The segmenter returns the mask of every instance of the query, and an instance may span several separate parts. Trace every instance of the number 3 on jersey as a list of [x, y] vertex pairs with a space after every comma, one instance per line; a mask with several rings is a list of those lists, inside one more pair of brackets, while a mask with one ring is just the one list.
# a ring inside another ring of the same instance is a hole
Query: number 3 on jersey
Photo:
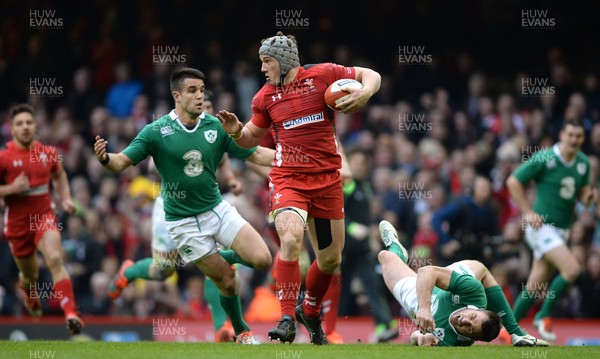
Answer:
[[568, 200], [572, 198], [575, 193], [575, 180], [574, 178], [569, 176], [570, 177], [564, 177], [561, 181], [561, 187], [559, 191], [560, 197], [566, 200]]
[[193, 150], [186, 152], [183, 156], [184, 160], [188, 161], [187, 165], [184, 168], [184, 172], [187, 176], [191, 177], [195, 177], [199, 175], [203, 172], [204, 168], [202, 161], [201, 163], [202, 157], [202, 153], [197, 150]]

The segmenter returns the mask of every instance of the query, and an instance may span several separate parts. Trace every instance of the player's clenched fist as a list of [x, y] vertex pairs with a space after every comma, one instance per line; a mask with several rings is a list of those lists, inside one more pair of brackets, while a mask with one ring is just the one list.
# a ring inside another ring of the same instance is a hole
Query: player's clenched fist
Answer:
[[416, 314], [416, 324], [420, 330], [423, 334], [432, 332], [435, 327], [435, 322], [432, 313], [427, 309], [419, 309]]
[[21, 172], [15, 179], [12, 184], [14, 186], [16, 194], [17, 193], [21, 193], [26, 191], [30, 189], [30, 186], [28, 178], [25, 174], [24, 172]]

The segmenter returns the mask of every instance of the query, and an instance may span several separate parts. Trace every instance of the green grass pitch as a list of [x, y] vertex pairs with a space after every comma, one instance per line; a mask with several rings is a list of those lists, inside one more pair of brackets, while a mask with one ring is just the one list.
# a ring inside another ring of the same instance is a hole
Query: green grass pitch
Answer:
[[560, 347], [538, 348], [518, 348], [507, 346], [476, 346], [465, 348], [430, 348], [393, 344], [358, 344], [332, 345], [325, 347], [319, 347], [307, 344], [284, 345], [280, 344], [253, 346], [243, 346], [235, 344], [144, 342], [125, 343], [54, 341], [37, 341], [17, 342], [1, 341], [0, 346], [0, 358], [22, 359], [88, 358], [109, 359], [125, 358], [130, 359], [182, 359], [186, 358], [203, 359], [217, 358], [256, 359], [367, 359], [375, 358], [392, 359], [417, 358], [464, 359], [502, 359], [506, 358], [529, 359], [585, 359], [600, 358], [600, 347]]

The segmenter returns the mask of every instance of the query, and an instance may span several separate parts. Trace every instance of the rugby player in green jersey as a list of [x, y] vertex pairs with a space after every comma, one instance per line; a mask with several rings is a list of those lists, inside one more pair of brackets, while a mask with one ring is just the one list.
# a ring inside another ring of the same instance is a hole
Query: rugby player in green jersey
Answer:
[[190, 68], [179, 68], [171, 75], [171, 88], [176, 108], [168, 114], [147, 125], [122, 153], [106, 153], [107, 141], [97, 135], [94, 147], [98, 159], [109, 171], [119, 173], [151, 156], [161, 177], [161, 193], [164, 203], [166, 225], [170, 236], [176, 245], [180, 256], [186, 262], [192, 262], [218, 286], [221, 297], [221, 304], [230, 319], [239, 343], [244, 344], [259, 344], [243, 319], [235, 272], [217, 251], [217, 243], [226, 248], [231, 248], [245, 262], [259, 270], [267, 269], [271, 265], [272, 259], [266, 244], [256, 230], [238, 214], [234, 207], [222, 200], [216, 179], [216, 170], [225, 153], [263, 165], [269, 166], [274, 158], [274, 150], [257, 147], [248, 150], [238, 147], [223, 129], [218, 119], [202, 111], [205, 83], [205, 76], [201, 71]]
[[[514, 313], [517, 321], [524, 317], [529, 309], [537, 299], [543, 299], [543, 304], [539, 312], [535, 315], [534, 324], [543, 339], [555, 342], [556, 337], [551, 328], [551, 315], [554, 305], [571, 284], [576, 280], [581, 271], [581, 267], [567, 245], [571, 225], [577, 200], [588, 206], [595, 201], [597, 194], [590, 184], [590, 165], [588, 157], [580, 150], [585, 138], [584, 126], [580, 120], [565, 120], [560, 133], [560, 142], [550, 148], [538, 151], [530, 158], [518, 167], [507, 180], [507, 185], [512, 197], [521, 210], [525, 232], [525, 239], [533, 254], [533, 261], [527, 284], [515, 302]], [[536, 184], [536, 194], [533, 206], [527, 201], [525, 186], [532, 181]], [[557, 269], [558, 273], [547, 287]]]
[[379, 228], [381, 237], [386, 247], [378, 256], [386, 285], [419, 329], [411, 335], [411, 343], [420, 346], [470, 346], [477, 340], [489, 342], [498, 337], [501, 322], [511, 335], [514, 346], [546, 346], [549, 344], [524, 332], [515, 321], [512, 311], [499, 285], [486, 267], [478, 261], [465, 260], [454, 263], [446, 267], [428, 266], [422, 267], [416, 273], [407, 265], [408, 253], [398, 240], [397, 232], [389, 222], [381, 221]]

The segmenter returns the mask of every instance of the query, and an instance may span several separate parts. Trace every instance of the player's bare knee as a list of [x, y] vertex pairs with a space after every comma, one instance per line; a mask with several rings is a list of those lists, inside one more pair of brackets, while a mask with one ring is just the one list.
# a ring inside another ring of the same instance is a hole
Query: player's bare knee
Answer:
[[320, 257], [318, 262], [321, 270], [326, 273], [332, 273], [338, 268], [341, 263], [341, 255], [333, 255], [331, 256], [323, 256], [321, 259]]
[[52, 253], [48, 254], [45, 258], [46, 264], [48, 268], [51, 272], [56, 270], [60, 270], [62, 268], [63, 264], [62, 258], [59, 252], [55, 253]]
[[153, 268], [153, 273], [151, 273], [151, 276], [158, 280], [163, 280], [169, 277], [173, 274], [175, 270], [173, 267], [169, 266], [157, 266]]
[[253, 267], [257, 270], [265, 270], [271, 267], [272, 263], [272, 257], [269, 251], [265, 250], [266, 251], [260, 251], [259, 253], [255, 254], [255, 258], [253, 262]]
[[20, 278], [21, 282], [30, 283], [34, 283], [38, 281], [39, 277], [39, 273], [37, 272], [20, 272]]
[[301, 249], [301, 241], [294, 237], [290, 235], [285, 235], [287, 236], [280, 237], [281, 243], [281, 251], [291, 257], [296, 258], [298, 257]]
[[579, 276], [582, 270], [580, 265], [578, 263], [574, 263], [561, 271], [561, 274], [566, 281], [570, 282], [574, 282]]

